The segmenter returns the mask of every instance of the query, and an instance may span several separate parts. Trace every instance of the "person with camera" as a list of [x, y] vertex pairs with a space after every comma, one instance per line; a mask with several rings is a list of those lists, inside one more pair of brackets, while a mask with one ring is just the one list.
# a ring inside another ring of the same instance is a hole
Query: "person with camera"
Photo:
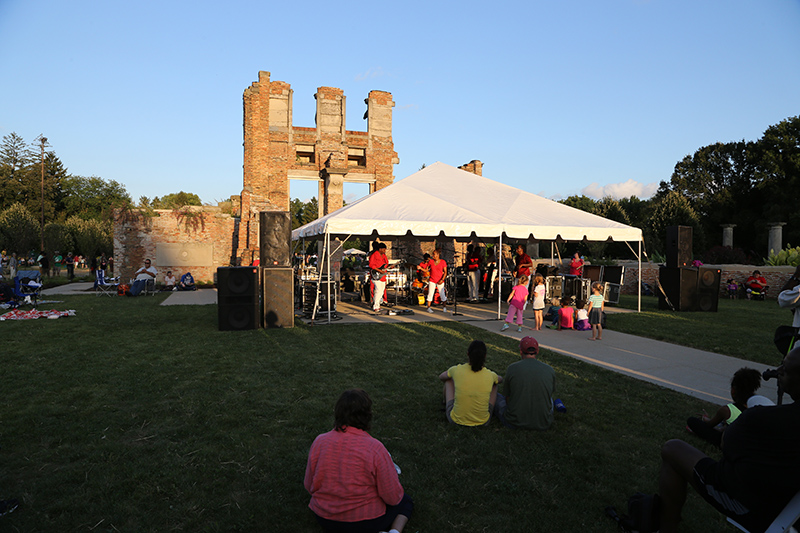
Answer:
[[795, 401], [789, 405], [759, 406], [747, 409], [726, 429], [721, 441], [722, 459], [717, 462], [685, 442], [677, 439], [666, 442], [661, 449], [662, 464], [659, 479], [659, 490], [661, 502], [661, 533], [677, 532], [689, 483], [710, 504], [721, 513], [732, 518], [751, 532], [764, 531], [800, 488], [800, 346], [790, 351], [777, 371], [777, 378], [783, 390]]

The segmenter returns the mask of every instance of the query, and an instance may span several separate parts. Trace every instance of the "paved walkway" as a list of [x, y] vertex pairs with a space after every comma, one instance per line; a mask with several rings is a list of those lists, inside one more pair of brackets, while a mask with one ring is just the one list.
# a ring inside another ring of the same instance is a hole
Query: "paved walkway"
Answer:
[[[599, 366], [718, 404], [729, 402], [730, 379], [735, 371], [745, 365], [763, 372], [769, 366], [735, 358], [604, 329], [602, 341], [589, 341], [590, 332], [549, 330], [534, 331], [530, 326], [531, 320], [526, 315], [526, 325], [520, 334], [513, 327], [501, 334], [518, 339], [530, 334], [539, 341], [541, 347]], [[414, 314], [375, 315], [364, 302], [338, 302], [335, 324], [370, 323], [406, 323], [457, 320], [493, 332], [499, 332], [503, 320], [497, 320], [497, 304], [458, 304], [458, 315], [454, 315], [452, 305], [446, 314], [439, 309], [432, 313], [427, 313], [424, 307], [414, 306], [409, 307], [397, 306], [395, 310], [408, 309]], [[218, 292], [214, 289], [201, 289], [197, 291], [172, 293], [160, 305], [203, 305], [216, 303]], [[64, 294], [86, 294], [95, 298], [91, 283], [73, 283], [67, 285], [42, 291], [45, 296]], [[759, 393], [775, 401], [777, 396], [776, 381], [770, 380], [762, 385]], [[327, 324], [327, 316], [316, 317], [315, 325]], [[776, 367], [779, 363], [779, 355], [772, 345], [765, 348], [774, 352]], [[628, 311], [615, 308], [607, 308], [609, 313]], [[505, 305], [501, 313], [505, 318]], [[788, 396], [783, 400], [792, 401]]]

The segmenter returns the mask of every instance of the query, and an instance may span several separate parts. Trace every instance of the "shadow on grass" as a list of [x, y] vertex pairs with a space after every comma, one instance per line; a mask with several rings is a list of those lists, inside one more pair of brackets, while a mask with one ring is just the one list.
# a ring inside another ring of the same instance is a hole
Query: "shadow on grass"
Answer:
[[[131, 299], [73, 296], [52, 307], [77, 309], [76, 318], [3, 323], [5, 371], [0, 378], [3, 393], [0, 438], [2, 496], [22, 499], [20, 510], [0, 520], [14, 531], [317, 531], [302, 484], [308, 448], [316, 435], [332, 428], [334, 402], [344, 388], [363, 387], [374, 398], [374, 436], [385, 444], [403, 470], [401, 482], [417, 503], [408, 531], [616, 531], [615, 525], [602, 513], [607, 504], [623, 507], [631, 492], [655, 490], [661, 443], [684, 434], [685, 418], [711, 405], [544, 350], [541, 358], [557, 370], [557, 394], [568, 406], [551, 431], [540, 433], [504, 431], [496, 422], [481, 428], [451, 427], [444, 420], [440, 371], [466, 360], [466, 347], [473, 338], [482, 338], [489, 347], [487, 366], [501, 374], [517, 357], [516, 340], [458, 323], [403, 325], [300, 326], [288, 330], [217, 331], [216, 306], [160, 307], [163, 296]], [[727, 531], [721, 517], [692, 493], [685, 516], [685, 531]]]

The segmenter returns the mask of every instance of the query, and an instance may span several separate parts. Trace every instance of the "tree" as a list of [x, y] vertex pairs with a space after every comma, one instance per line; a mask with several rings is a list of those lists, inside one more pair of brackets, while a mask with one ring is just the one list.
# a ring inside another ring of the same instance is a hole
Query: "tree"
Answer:
[[787, 119], [767, 129], [759, 142], [759, 149], [756, 173], [757, 179], [755, 195], [763, 209], [760, 213], [765, 222], [786, 222], [784, 229], [784, 242], [800, 242], [800, 212], [797, 208], [797, 200], [800, 196], [800, 115]]
[[156, 197], [152, 200], [151, 207], [154, 209], [178, 209], [185, 206], [201, 206], [202, 203], [198, 195], [181, 191], [178, 193], [173, 193], [163, 196], [162, 198]]
[[20, 255], [24, 254], [27, 255], [31, 250], [35, 250], [39, 248], [40, 235], [40, 224], [36, 217], [34, 217], [24, 205], [18, 202], [9, 207], [0, 213], [0, 247], [7, 250], [16, 252]]
[[[693, 250], [704, 250], [699, 218], [685, 197], [674, 191], [669, 191], [654, 201], [651, 217], [648, 224], [645, 228], [645, 241], [648, 245], [649, 252], [665, 253], [666, 227], [680, 225], [693, 227]], [[697, 237], [699, 233], [701, 238]]]
[[105, 223], [95, 219], [85, 220], [77, 216], [72, 216], [64, 223], [74, 243], [76, 248], [75, 252], [88, 257], [95, 257], [103, 252], [109, 254], [113, 253], [113, 242], [110, 223]]
[[130, 203], [131, 199], [124, 186], [113, 180], [107, 180], [97, 177], [69, 176], [63, 179], [61, 184], [62, 194], [62, 210], [59, 217], [65, 220], [73, 215], [85, 219], [96, 218], [94, 219], [108, 218], [109, 209], [117, 206], [126, 201]]
[[44, 229], [44, 240], [45, 250], [49, 253], [52, 258], [53, 252], [58, 251], [65, 252], [74, 248], [74, 240], [65, 224], [59, 223], [47, 223]]
[[0, 147], [0, 208], [8, 207], [17, 202], [22, 202], [24, 198], [25, 183], [34, 161], [34, 155], [30, 148], [20, 136], [13, 132], [3, 137], [3, 141]]
[[722, 224], [735, 223], [742, 228], [736, 232], [741, 242], [752, 242], [761, 223], [758, 211], [760, 207], [753, 202], [752, 190], [755, 179], [754, 155], [757, 151], [756, 143], [739, 142], [718, 143], [700, 148], [691, 156], [687, 156], [676, 165], [668, 188], [684, 196], [700, 218], [702, 236], [706, 243], [718, 241]]
[[559, 202], [565, 205], [591, 213], [595, 213], [596, 201], [591, 198], [584, 196], [585, 195], [577, 196], [573, 195]]

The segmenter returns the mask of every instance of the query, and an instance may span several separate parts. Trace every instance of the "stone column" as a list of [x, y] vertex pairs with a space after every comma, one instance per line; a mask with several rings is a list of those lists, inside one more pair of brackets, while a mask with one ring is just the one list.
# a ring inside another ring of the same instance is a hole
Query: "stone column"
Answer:
[[733, 248], [733, 230], [736, 226], [736, 224], [724, 224], [720, 226], [723, 228], [722, 241], [722, 246], [725, 246]]
[[768, 244], [768, 257], [771, 255], [776, 254], [782, 250], [782, 227], [787, 223], [783, 222], [772, 222], [768, 224], [769, 231]]

